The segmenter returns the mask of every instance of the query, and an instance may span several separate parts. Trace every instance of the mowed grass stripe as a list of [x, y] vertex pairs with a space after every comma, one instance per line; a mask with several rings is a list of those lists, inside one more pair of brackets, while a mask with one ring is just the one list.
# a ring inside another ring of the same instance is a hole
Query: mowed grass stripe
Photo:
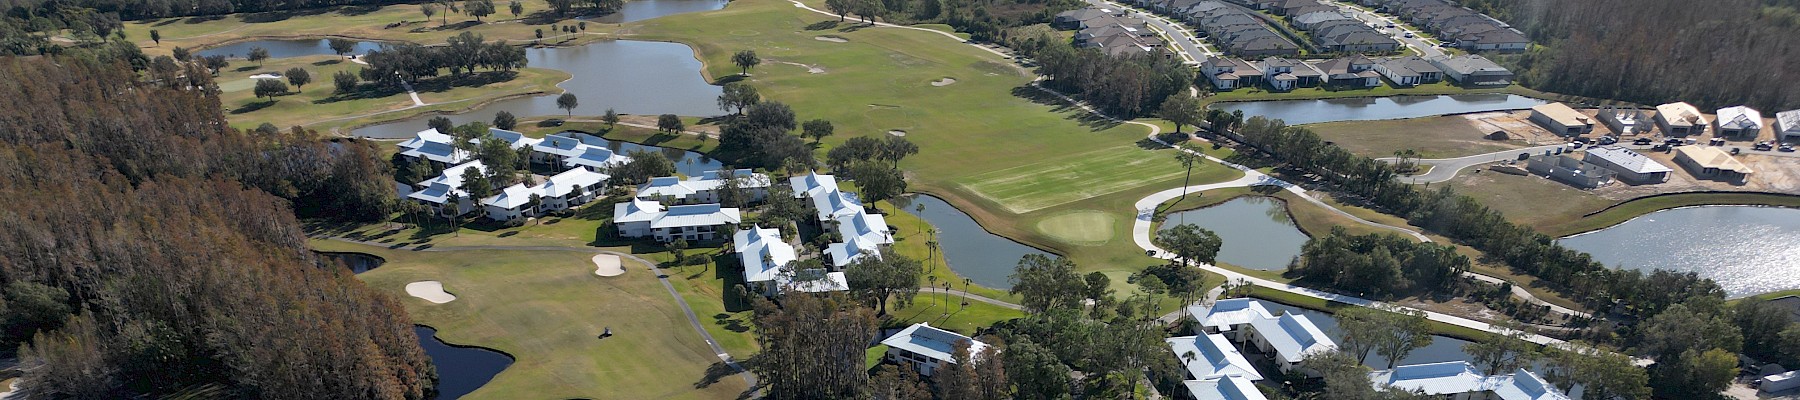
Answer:
[[978, 195], [1003, 205], [1013, 213], [1024, 213], [1081, 200], [1180, 176], [1183, 172], [1175, 163], [1160, 153], [1146, 151], [1128, 146], [1107, 148], [1016, 167], [974, 175], [964, 180], [962, 185]]

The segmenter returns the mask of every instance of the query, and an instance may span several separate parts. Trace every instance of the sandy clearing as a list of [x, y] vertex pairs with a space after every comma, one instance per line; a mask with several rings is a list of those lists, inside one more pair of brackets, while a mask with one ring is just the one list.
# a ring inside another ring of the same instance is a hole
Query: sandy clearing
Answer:
[[841, 37], [829, 36], [816, 36], [814, 39], [816, 40], [837, 43], [846, 43], [849, 41], [846, 39]]
[[420, 281], [407, 284], [404, 288], [409, 295], [434, 303], [439, 304], [447, 303], [456, 299], [455, 296], [445, 291], [441, 282], [437, 281]]
[[600, 254], [592, 257], [592, 260], [596, 266], [595, 274], [599, 276], [608, 277], [621, 275], [625, 272], [622, 266], [620, 257], [616, 255], [606, 254]]
[[940, 87], [954, 84], [958, 81], [954, 78], [948, 77], [944, 77], [939, 80], [931, 82], [932, 86]]

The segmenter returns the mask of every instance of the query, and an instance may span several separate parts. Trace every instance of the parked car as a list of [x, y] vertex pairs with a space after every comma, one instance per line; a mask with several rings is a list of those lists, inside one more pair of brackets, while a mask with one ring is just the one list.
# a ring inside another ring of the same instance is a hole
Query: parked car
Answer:
[[1415, 36], [1413, 33], [1409, 32], [1408, 32], [1404, 34], [1405, 39], [1406, 38], [1414, 38]]
[[1654, 151], [1661, 151], [1665, 152], [1670, 150], [1671, 146], [1668, 144], [1658, 144], [1651, 149]]
[[1773, 150], [1774, 146], [1772, 144], [1765, 142], [1758, 142], [1753, 147], [1754, 150], [1763, 151], [1768, 151]]
[[1614, 144], [1618, 142], [1618, 138], [1613, 136], [1603, 136], [1598, 139], [1598, 143], [1601, 145], [1607, 145]]
[[1388, 23], [1384, 26], [1387, 28], [1394, 28], [1397, 26], [1393, 23]]
[[1736, 155], [1740, 154], [1741, 148], [1736, 147], [1732, 147], [1734, 148], [1731, 148], [1730, 153], [1732, 155]]
[[1788, 145], [1784, 145], [1777, 149], [1781, 152], [1794, 152], [1795, 150], [1794, 146]]
[[1639, 138], [1632, 142], [1636, 145], [1649, 145], [1653, 143], [1653, 140], [1649, 138]]

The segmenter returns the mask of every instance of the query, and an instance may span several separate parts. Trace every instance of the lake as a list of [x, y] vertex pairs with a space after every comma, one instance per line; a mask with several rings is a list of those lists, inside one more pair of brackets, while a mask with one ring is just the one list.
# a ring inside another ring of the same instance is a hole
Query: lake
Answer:
[[435, 328], [416, 325], [414, 329], [420, 345], [432, 360], [435, 366], [439, 380], [436, 399], [450, 400], [462, 397], [484, 385], [514, 362], [513, 358], [500, 352], [474, 347], [461, 347], [448, 344], [437, 338]]
[[379, 257], [363, 253], [343, 252], [315, 252], [322, 258], [331, 262], [341, 262], [355, 274], [360, 274], [377, 268], [385, 263], [385, 260]]
[[625, 2], [618, 12], [593, 18], [588, 20], [601, 23], [621, 23], [632, 22], [669, 15], [693, 12], [717, 10], [726, 6], [730, 2], [721, 0], [634, 0]]
[[1714, 280], [1732, 297], [1789, 289], [1800, 289], [1800, 246], [1800, 209], [1745, 206], [1702, 206], [1656, 211], [1605, 229], [1560, 239], [1561, 245], [1591, 254], [1595, 260], [1614, 267], [1649, 270], [1658, 268], [1685, 272], [1690, 271]]
[[[998, 289], [1010, 289], [1010, 283], [1008, 279], [1022, 257], [1028, 254], [1039, 254], [1054, 258], [1054, 255], [988, 232], [970, 217], [941, 199], [933, 196], [915, 194], [896, 198], [892, 202], [907, 213], [919, 216], [938, 230], [939, 253], [953, 271], [981, 286]], [[926, 206], [922, 212], [915, 209], [918, 203]]]
[[[560, 88], [577, 96], [579, 107], [573, 110], [574, 115], [598, 116], [610, 107], [619, 113], [650, 115], [669, 113], [688, 116], [711, 116], [721, 114], [716, 100], [722, 91], [721, 87], [710, 84], [701, 74], [702, 65], [688, 46], [676, 43], [617, 40], [597, 42], [574, 47], [525, 49], [530, 67], [562, 70], [570, 73], [572, 78], [559, 84]], [[445, 116], [457, 124], [479, 121], [491, 121], [495, 113], [506, 110], [519, 117], [566, 115], [565, 111], [557, 107], [555, 93], [493, 102], [472, 111]], [[437, 115], [425, 115], [354, 129], [352, 135], [377, 138], [406, 138], [427, 127], [427, 121]]]
[[1159, 230], [1167, 230], [1184, 223], [1191, 224], [1212, 231], [1220, 237], [1222, 245], [1217, 257], [1218, 261], [1246, 268], [1261, 270], [1284, 270], [1292, 259], [1300, 255], [1302, 246], [1309, 240], [1308, 236], [1297, 228], [1280, 200], [1264, 197], [1239, 197], [1214, 206], [1172, 213], [1166, 216]]
[[[337, 55], [329, 48], [326, 39], [292, 39], [290, 40], [263, 40], [242, 42], [201, 50], [194, 53], [199, 56], [223, 55], [229, 58], [242, 59], [247, 57], [252, 48], [261, 47], [268, 51], [271, 58], [281, 58], [320, 55]], [[350, 54], [360, 55], [380, 48], [381, 42], [357, 41], [354, 49]]]
[[1432, 96], [1400, 96], [1307, 100], [1256, 101], [1246, 102], [1226, 102], [1213, 105], [1212, 108], [1228, 111], [1243, 111], [1245, 118], [1253, 116], [1284, 120], [1288, 125], [1296, 125], [1339, 121], [1400, 119], [1452, 114], [1523, 109], [1547, 103], [1547, 101], [1516, 95], [1495, 93], [1491, 94], [1444, 95]]

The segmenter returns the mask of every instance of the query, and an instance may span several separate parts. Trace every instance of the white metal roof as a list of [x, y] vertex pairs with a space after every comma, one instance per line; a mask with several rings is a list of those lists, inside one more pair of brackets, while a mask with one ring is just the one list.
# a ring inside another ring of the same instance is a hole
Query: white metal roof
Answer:
[[852, 193], [842, 191], [834, 189], [811, 197], [820, 221], [832, 220], [839, 216], [853, 215], [865, 212], [859, 199]]
[[1208, 306], [1197, 304], [1188, 306], [1188, 312], [1203, 326], [1216, 328], [1222, 331], [1229, 331], [1240, 325], [1247, 324], [1256, 319], [1273, 319], [1274, 317], [1260, 302], [1246, 298], [1229, 299], [1219, 300]]
[[673, 176], [653, 177], [647, 182], [639, 187], [636, 196], [643, 198], [655, 198], [666, 196], [681, 199], [698, 193], [701, 189], [688, 185], [678, 177]]
[[467, 197], [466, 193], [457, 188], [441, 183], [431, 183], [426, 188], [408, 194], [406, 198], [424, 201], [436, 204], [444, 204], [452, 193]]
[[505, 209], [513, 209], [521, 207], [528, 203], [531, 195], [540, 193], [532, 187], [528, 187], [521, 183], [512, 185], [502, 189], [499, 194], [488, 198], [482, 201], [483, 205], [493, 206]]
[[751, 229], [741, 230], [734, 235], [733, 243], [744, 269], [745, 282], [759, 282], [776, 280], [781, 273], [781, 268], [796, 259], [796, 253], [794, 247], [782, 240], [779, 229], [756, 226]]
[[460, 163], [471, 158], [471, 154], [464, 150], [458, 149], [446, 142], [418, 142], [409, 144], [417, 146], [410, 148], [401, 148], [400, 155], [415, 158], [422, 158], [432, 161], [448, 164], [455, 164]]
[[1777, 124], [1782, 133], [1793, 134], [1800, 134], [1800, 108], [1793, 110], [1783, 111], [1776, 114]]
[[1716, 115], [1718, 124], [1721, 129], [1731, 129], [1760, 130], [1763, 125], [1763, 120], [1759, 111], [1750, 108], [1746, 106], [1734, 106], [1717, 110]]
[[868, 242], [878, 244], [892, 244], [894, 241], [883, 216], [882, 215], [863, 212], [859, 212], [854, 214], [838, 216], [836, 220], [840, 235], [844, 238], [856, 237]]
[[1390, 370], [1370, 372], [1370, 381], [1378, 388], [1388, 386], [1404, 390], [1422, 392], [1427, 395], [1444, 395], [1487, 391], [1498, 386], [1492, 380], [1476, 371], [1472, 365], [1465, 361], [1407, 365], [1396, 367]]
[[550, 177], [543, 183], [539, 185], [540, 194], [547, 197], [560, 197], [570, 193], [576, 187], [586, 188], [603, 182], [609, 178], [607, 174], [577, 168], [566, 171]]
[[987, 344], [953, 332], [932, 327], [922, 322], [908, 327], [880, 342], [892, 348], [913, 352], [922, 356], [947, 363], [955, 363], [953, 356], [956, 343], [965, 340], [969, 341], [969, 352], [973, 358], [987, 348]]
[[1196, 400], [1267, 400], [1249, 379], [1234, 376], [1219, 379], [1201, 380], [1188, 380], [1183, 382], [1190, 393]]
[[619, 164], [629, 162], [629, 157], [617, 153], [604, 147], [579, 145], [581, 152], [571, 157], [566, 157], [563, 161], [566, 166], [571, 168], [582, 167], [598, 170]]
[[463, 176], [468, 169], [472, 168], [485, 174], [485, 166], [480, 160], [476, 160], [452, 166], [443, 170], [439, 176], [420, 183], [422, 185], [428, 186], [436, 184], [443, 184], [460, 190], [463, 183]]
[[809, 172], [807, 175], [791, 177], [790, 182], [795, 197], [802, 197], [815, 196], [832, 191], [839, 190], [834, 175], [822, 175], [815, 172]]
[[1595, 147], [1587, 150], [1588, 156], [1599, 158], [1631, 172], [1641, 174], [1673, 171], [1672, 169], [1648, 158], [1644, 155], [1620, 146], [1610, 145], [1609, 146]]
[[1560, 392], [1536, 375], [1524, 369], [1518, 369], [1516, 372], [1502, 380], [1494, 390], [1495, 394], [1502, 400], [1568, 400], [1572, 398]]
[[1306, 316], [1289, 313], [1273, 319], [1254, 319], [1251, 323], [1256, 332], [1266, 339], [1282, 359], [1290, 363], [1296, 363], [1313, 353], [1336, 349], [1336, 344], [1313, 324]]
[[1203, 380], [1232, 376], [1239, 376], [1253, 381], [1264, 379], [1252, 364], [1233, 346], [1222, 335], [1210, 334], [1195, 336], [1174, 337], [1166, 339], [1174, 354], [1194, 378]]
[[651, 228], [665, 228], [694, 227], [740, 223], [740, 213], [738, 208], [724, 208], [717, 204], [700, 204], [698, 205], [684, 205], [667, 207], [665, 211], [654, 217], [651, 221]]
[[865, 256], [880, 257], [878, 246], [875, 242], [868, 241], [859, 236], [857, 237], [846, 237], [844, 242], [832, 243], [827, 245], [826, 254], [830, 256], [835, 267], [844, 267]]
[[660, 203], [634, 198], [632, 200], [621, 202], [615, 204], [614, 223], [644, 222], [653, 220], [663, 212], [664, 208]]
[[808, 269], [810, 270], [799, 271], [791, 277], [787, 276], [777, 276], [777, 280], [782, 287], [810, 293], [817, 293], [850, 290], [844, 272], [826, 272], [822, 269]]

